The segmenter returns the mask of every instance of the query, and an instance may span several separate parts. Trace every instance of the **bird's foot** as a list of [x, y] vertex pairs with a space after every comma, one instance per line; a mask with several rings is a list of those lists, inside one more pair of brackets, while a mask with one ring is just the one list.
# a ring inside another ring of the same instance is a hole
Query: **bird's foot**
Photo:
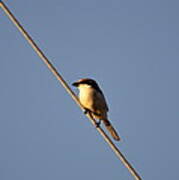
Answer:
[[87, 114], [91, 112], [89, 109], [85, 108], [84, 109], [84, 114]]
[[101, 123], [101, 121], [100, 119], [97, 123], [96, 121], [96, 128], [99, 128]]

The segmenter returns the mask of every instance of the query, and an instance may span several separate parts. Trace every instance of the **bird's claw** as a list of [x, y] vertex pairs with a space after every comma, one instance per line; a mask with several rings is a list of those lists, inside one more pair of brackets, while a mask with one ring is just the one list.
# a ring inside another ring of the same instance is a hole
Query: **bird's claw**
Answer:
[[[84, 109], [84, 114], [86, 115], [87, 114], [91, 115], [91, 111], [89, 109], [85, 108]], [[96, 128], [99, 128], [101, 123], [101, 120], [97, 121], [99, 122], [96, 122], [95, 126], [96, 124]]]
[[100, 119], [97, 123], [96, 121], [96, 128], [99, 128], [101, 123], [101, 121]]
[[84, 110], [84, 114], [86, 114], [90, 113], [90, 110], [85, 108]]

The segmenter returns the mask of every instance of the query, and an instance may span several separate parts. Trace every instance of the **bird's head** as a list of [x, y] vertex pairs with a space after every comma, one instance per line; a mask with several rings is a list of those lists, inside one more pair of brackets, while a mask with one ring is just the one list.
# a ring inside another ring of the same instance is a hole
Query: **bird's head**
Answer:
[[84, 78], [82, 79], [81, 79], [73, 83], [72, 85], [76, 87], [80, 90], [86, 88], [84, 89], [88, 88], [92, 88], [101, 93], [102, 95], [102, 92], [95, 80], [88, 78]]
[[77, 81], [72, 84], [73, 86], [77, 87], [81, 86], [86, 85], [93, 87], [97, 86], [97, 84], [95, 80], [88, 78], [84, 78], [82, 79], [81, 79]]

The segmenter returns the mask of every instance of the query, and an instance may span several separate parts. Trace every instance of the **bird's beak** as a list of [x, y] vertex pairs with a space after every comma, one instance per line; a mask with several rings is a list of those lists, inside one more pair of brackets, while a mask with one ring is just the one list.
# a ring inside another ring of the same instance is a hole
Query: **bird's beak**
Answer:
[[72, 85], [76, 87], [78, 87], [79, 83], [78, 82], [74, 82]]

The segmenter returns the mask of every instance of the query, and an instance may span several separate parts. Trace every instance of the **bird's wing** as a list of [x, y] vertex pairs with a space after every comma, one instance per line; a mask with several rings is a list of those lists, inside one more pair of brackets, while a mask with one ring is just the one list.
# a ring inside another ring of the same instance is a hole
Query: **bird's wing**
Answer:
[[96, 109], [98, 109], [102, 111], [108, 112], [108, 110], [109, 110], [104, 96], [101, 90], [101, 92], [97, 92], [97, 90], [94, 94], [95, 98], [93, 99], [97, 100], [95, 102]]

